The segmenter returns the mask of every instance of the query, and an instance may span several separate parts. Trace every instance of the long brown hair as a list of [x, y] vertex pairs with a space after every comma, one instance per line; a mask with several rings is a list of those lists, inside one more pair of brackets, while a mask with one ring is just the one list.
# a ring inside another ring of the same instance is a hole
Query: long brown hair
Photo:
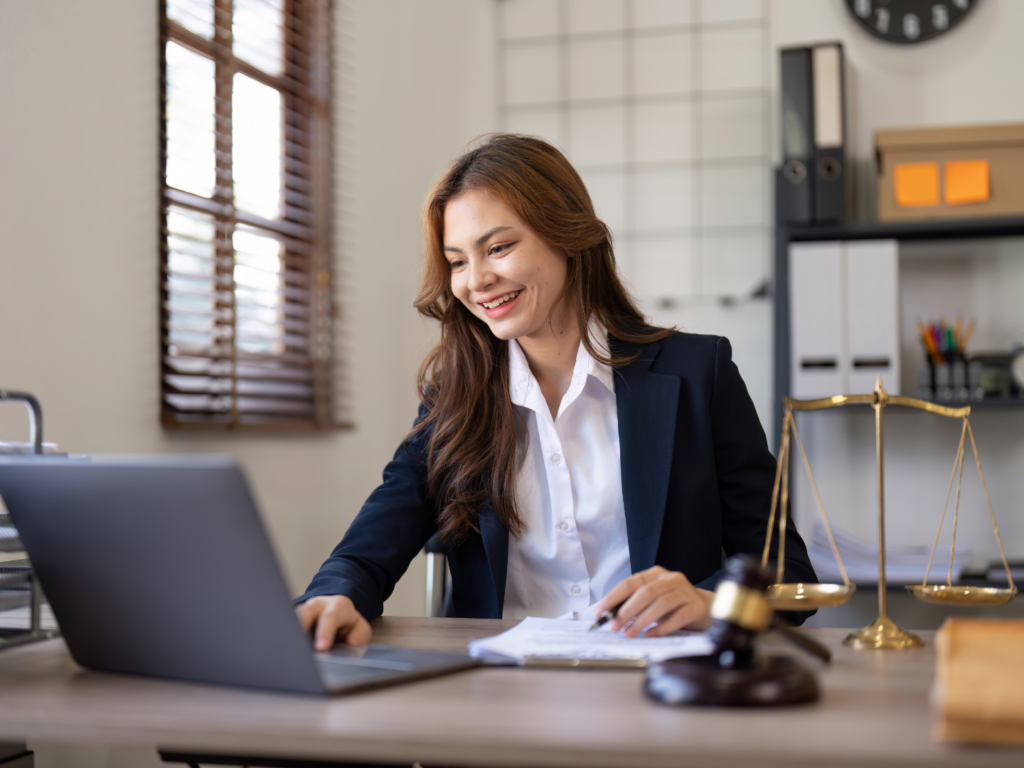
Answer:
[[510, 533], [519, 537], [526, 529], [516, 505], [515, 480], [522, 457], [522, 443], [517, 441], [517, 415], [510, 396], [508, 343], [498, 338], [452, 294], [449, 265], [443, 253], [444, 215], [447, 202], [471, 189], [489, 191], [516, 213], [544, 240], [567, 255], [567, 280], [559, 301], [569, 299], [574, 310], [585, 348], [596, 359], [614, 367], [627, 364], [631, 359], [596, 349], [586, 330], [592, 315], [615, 339], [639, 345], [665, 338], [673, 330], [650, 327], [617, 276], [609, 229], [597, 217], [585, 184], [562, 153], [539, 138], [501, 133], [485, 136], [478, 145], [457, 159], [426, 196], [424, 218], [425, 243], [423, 283], [414, 304], [421, 314], [440, 321], [441, 337], [422, 363], [418, 377], [419, 396], [429, 411], [419, 429], [433, 428], [427, 451], [428, 491], [439, 509], [438, 525], [443, 541], [457, 544], [476, 528], [479, 510], [488, 500]]

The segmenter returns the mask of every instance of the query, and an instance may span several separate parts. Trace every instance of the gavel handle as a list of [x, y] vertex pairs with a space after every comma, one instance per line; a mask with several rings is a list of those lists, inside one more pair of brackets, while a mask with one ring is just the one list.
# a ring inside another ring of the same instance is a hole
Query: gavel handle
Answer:
[[776, 615], [773, 627], [781, 636], [802, 650], [820, 659], [827, 664], [831, 661], [832, 653], [828, 647], [814, 639], [802, 633], [787, 621]]

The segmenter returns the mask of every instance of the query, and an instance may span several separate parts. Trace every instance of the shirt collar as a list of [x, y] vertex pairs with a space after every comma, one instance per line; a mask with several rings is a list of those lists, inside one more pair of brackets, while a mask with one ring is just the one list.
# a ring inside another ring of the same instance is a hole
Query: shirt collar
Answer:
[[[535, 380], [524, 353], [516, 340], [512, 339], [509, 343], [510, 367], [510, 382], [511, 398], [514, 405], [527, 406], [531, 388], [535, 385]], [[590, 355], [583, 343], [580, 343], [574, 367], [573, 379], [575, 383], [578, 377], [592, 376], [614, 394], [614, 378], [613, 369]], [[601, 355], [609, 355], [609, 350], [606, 329], [592, 316], [587, 329], [593, 346]]]

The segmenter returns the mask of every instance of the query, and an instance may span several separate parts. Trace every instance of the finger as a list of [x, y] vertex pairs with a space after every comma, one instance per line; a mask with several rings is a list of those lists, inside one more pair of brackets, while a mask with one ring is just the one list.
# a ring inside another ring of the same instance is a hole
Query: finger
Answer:
[[631, 621], [638, 619], [642, 612], [662, 595], [673, 588], [671, 582], [665, 579], [660, 580], [646, 584], [637, 590], [623, 605], [610, 623], [613, 630], [618, 630]]
[[308, 632], [315, 622], [317, 617], [323, 608], [323, 602], [315, 597], [295, 607], [296, 613], [304, 632]]
[[628, 637], [636, 636], [648, 626], [665, 618], [680, 607], [689, 603], [693, 600], [693, 596], [675, 589], [669, 589], [663, 592], [640, 612], [632, 625], [626, 629], [624, 634]]
[[327, 651], [333, 646], [340, 627], [340, 622], [338, 614], [332, 610], [321, 612], [316, 625], [315, 638], [315, 649], [318, 651]]
[[657, 580], [666, 570], [660, 566], [656, 566], [636, 573], [622, 580], [599, 601], [594, 606], [598, 614], [606, 610], [610, 610], [624, 601], [645, 584]]
[[663, 636], [698, 622], [706, 615], [705, 610], [696, 601], [679, 607], [668, 616], [662, 619], [657, 625], [647, 632], [647, 636]]
[[372, 636], [372, 629], [369, 624], [360, 616], [355, 623], [344, 636], [345, 643], [351, 645], [363, 645], [369, 642]]
[[622, 603], [640, 587], [644, 583], [642, 579], [642, 573], [637, 573], [621, 581], [614, 587], [599, 601], [594, 605], [597, 616], [606, 611], [612, 610], [616, 606]]

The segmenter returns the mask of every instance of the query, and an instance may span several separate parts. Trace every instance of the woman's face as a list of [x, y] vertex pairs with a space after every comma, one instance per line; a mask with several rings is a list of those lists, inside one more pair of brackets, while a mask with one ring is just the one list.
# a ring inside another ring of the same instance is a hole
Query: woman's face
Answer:
[[565, 285], [567, 273], [567, 256], [547, 243], [510, 208], [486, 190], [470, 190], [449, 201], [445, 209], [443, 238], [444, 252], [449, 264], [453, 294], [475, 315], [485, 322], [495, 336], [503, 340], [527, 338], [539, 340], [552, 332], [552, 320], [556, 328], [569, 320], [565, 313], [553, 314], [556, 302]]

